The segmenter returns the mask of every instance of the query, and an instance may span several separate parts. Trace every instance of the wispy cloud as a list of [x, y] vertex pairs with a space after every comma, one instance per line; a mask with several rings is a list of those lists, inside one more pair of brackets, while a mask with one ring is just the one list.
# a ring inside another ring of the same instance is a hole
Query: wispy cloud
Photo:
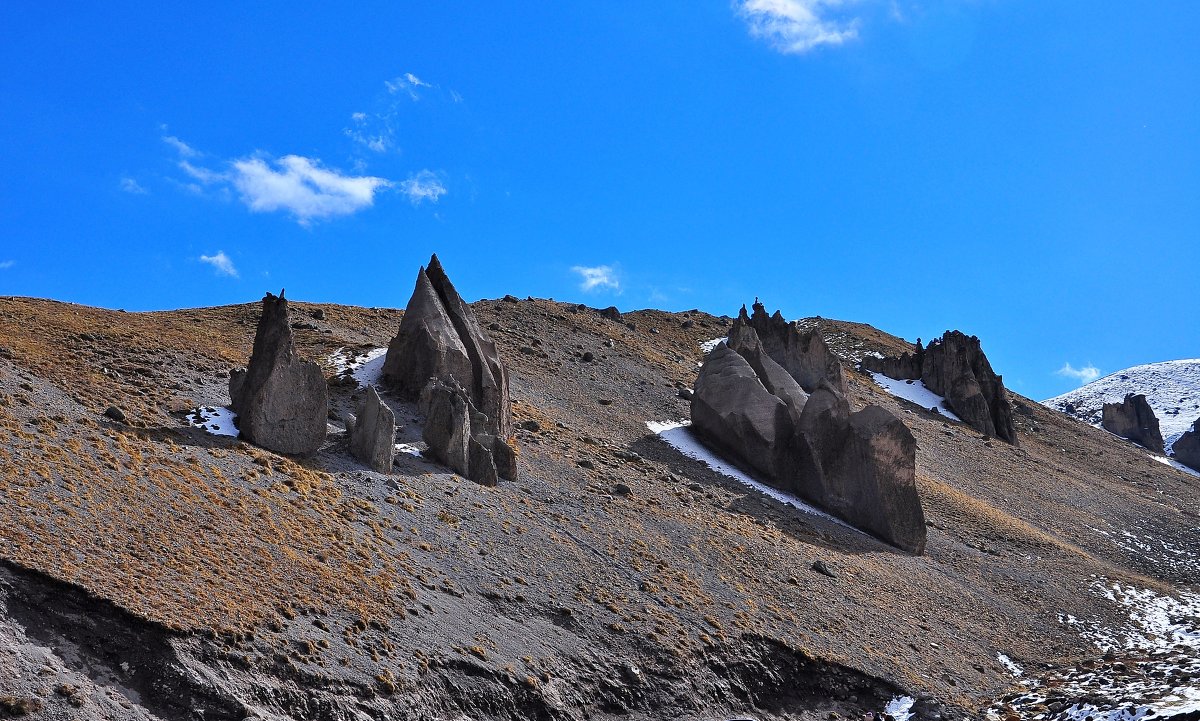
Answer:
[[119, 182], [119, 186], [122, 191], [132, 194], [147, 194], [148, 190], [137, 182], [133, 177], [122, 177]]
[[735, 0], [736, 11], [747, 23], [751, 35], [767, 42], [778, 51], [791, 54], [802, 54], [822, 45], [840, 45], [857, 37], [861, 19], [847, 9], [856, 4], [856, 0]]
[[15, 264], [15, 260], [8, 260], [0, 261], [0, 270], [6, 270], [12, 268]]
[[211, 265], [217, 274], [235, 278], [239, 277], [239, 274], [231, 259], [222, 251], [219, 250], [215, 255], [203, 255], [199, 256], [199, 260], [204, 263]]
[[1101, 371], [1090, 363], [1080, 368], [1074, 368], [1068, 361], [1064, 366], [1055, 372], [1058, 375], [1075, 379], [1082, 385], [1089, 383], [1100, 377]]
[[352, 126], [343, 129], [343, 134], [350, 139], [376, 153], [384, 153], [394, 145], [394, 132], [387, 117], [371, 116], [363, 112], [356, 112], [351, 115]]
[[389, 93], [394, 94], [405, 92], [415, 101], [420, 99], [420, 95], [417, 91], [421, 88], [433, 88], [431, 84], [423, 81], [411, 72], [407, 72], [402, 75], [384, 83]]
[[241, 201], [253, 212], [283, 211], [289, 213], [302, 225], [309, 225], [313, 220], [351, 214], [372, 206], [378, 190], [392, 185], [391, 181], [380, 177], [346, 175], [336, 170], [323, 167], [320, 161], [296, 155], [288, 155], [277, 159], [259, 155], [230, 161], [227, 171], [216, 171], [181, 160], [178, 165], [184, 172], [204, 185], [236, 190]]
[[413, 206], [418, 205], [427, 200], [435, 204], [448, 191], [436, 173], [428, 170], [422, 170], [398, 184], [400, 192], [407, 196]]
[[175, 136], [166, 135], [162, 137], [163, 142], [175, 149], [182, 158], [194, 158], [200, 156], [199, 152]]
[[620, 283], [617, 272], [611, 265], [590, 266], [572, 266], [571, 271], [581, 276], [582, 280], [579, 287], [582, 291], [589, 292], [606, 289], [616, 292], [620, 292]]

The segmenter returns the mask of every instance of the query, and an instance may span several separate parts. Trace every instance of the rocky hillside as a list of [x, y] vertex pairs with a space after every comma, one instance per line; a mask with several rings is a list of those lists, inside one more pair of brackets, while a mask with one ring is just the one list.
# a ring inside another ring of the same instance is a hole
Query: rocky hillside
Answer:
[[[912, 346], [867, 325], [804, 319], [846, 364], [847, 397], [853, 411], [877, 404], [901, 418], [916, 439], [916, 480], [928, 529], [924, 556], [910, 555], [827, 516], [802, 511], [687, 456], [648, 428], [647, 421], [686, 421], [703, 343], [726, 336], [732, 320], [697, 312], [608, 312], [545, 300], [508, 298], [471, 304], [509, 368], [517, 475], [492, 487], [468, 481], [403, 444], [387, 474], [354, 460], [340, 417], [359, 403], [401, 321], [401, 311], [306, 304], [299, 293], [290, 306], [296, 353], [321, 365], [330, 393], [329, 436], [312, 456], [282, 456], [188, 421], [197, 408], [229, 405], [229, 373], [248, 363], [260, 304], [130, 314], [22, 297], [0, 302], [0, 717], [138, 719], [829, 719], [883, 711], [926, 718], [1082, 718], [1090, 711], [1148, 704], [1168, 716], [1200, 675], [1194, 643], [1200, 507], [1195, 479], [1076, 419], [1009, 392], [1017, 446], [890, 394], [855, 366], [867, 354], [900, 355]], [[417, 442], [422, 420], [412, 403], [382, 393], [395, 415], [399, 440]]]

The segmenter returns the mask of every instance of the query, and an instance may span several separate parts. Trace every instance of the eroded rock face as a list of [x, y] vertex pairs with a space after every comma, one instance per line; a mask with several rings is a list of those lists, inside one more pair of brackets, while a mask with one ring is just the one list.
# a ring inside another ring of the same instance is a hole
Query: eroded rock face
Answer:
[[951, 410], [975, 430], [1016, 445], [1018, 441], [1012, 415], [1012, 408], [1001, 376], [994, 373], [977, 337], [967, 336], [959, 331], [947, 331], [942, 338], [934, 340], [924, 349], [918, 344], [913, 354], [906, 353], [894, 358], [865, 357], [862, 363], [864, 369], [881, 373], [897, 380], [920, 379], [927, 388], [944, 397]]
[[1193, 423], [1190, 429], [1176, 440], [1172, 448], [1174, 459], [1195, 470], [1200, 471], [1200, 418]]
[[[515, 478], [515, 456], [508, 442], [512, 435], [511, 406], [507, 370], [500, 359], [495, 344], [485, 335], [469, 307], [457, 293], [435, 254], [427, 267], [419, 271], [415, 288], [395, 338], [390, 342], [383, 369], [383, 379], [405, 400], [419, 400], [437, 415], [435, 428], [425, 430], [434, 440], [426, 439], [434, 455], [463, 475], [483, 483], [494, 483], [496, 478]], [[465, 440], [457, 438], [454, 428], [469, 434]], [[482, 459], [485, 454], [492, 454], [490, 465]]]
[[720, 343], [706, 358], [698, 377], [692, 399], [692, 428], [720, 453], [757, 472], [769, 484], [800, 496], [909, 552], [922, 553], [925, 545], [924, 516], [915, 485], [915, 439], [902, 421], [876, 405], [852, 414], [845, 395], [831, 382], [825, 370], [811, 394], [765, 350], [754, 328], [746, 321], [734, 325], [727, 342]]
[[768, 315], [762, 303], [756, 301], [753, 305], [753, 316], [748, 316], [744, 305], [734, 322], [731, 337], [741, 327], [748, 326], [754, 329], [766, 353], [780, 366], [785, 369], [804, 390], [810, 394], [826, 382], [843, 395], [848, 389], [841, 362], [828, 347], [820, 333], [815, 330], [803, 331], [794, 323], [787, 322], [778, 311], [772, 315]]
[[484, 485], [495, 486], [501, 478], [509, 480], [516, 478], [516, 454], [508, 439], [490, 433], [490, 418], [475, 408], [466, 390], [457, 385], [433, 379], [423, 391], [420, 400], [420, 408], [426, 419], [423, 429], [423, 438], [435, 458], [461, 475]]
[[320, 367], [314, 362], [300, 360], [296, 354], [292, 332], [289, 323], [287, 302], [282, 293], [277, 297], [269, 292], [262, 300], [263, 310], [257, 329], [252, 353], [247, 369], [233, 372], [230, 377], [231, 408], [237, 415], [237, 424], [242, 436], [260, 446], [276, 452], [290, 454], [308, 454], [316, 451], [324, 441], [329, 402], [328, 387]]
[[396, 424], [394, 412], [382, 400], [373, 386], [368, 387], [356, 409], [356, 416], [353, 424], [350, 428], [350, 450], [353, 455], [374, 470], [383, 473], [390, 472], [394, 461]]
[[[1102, 427], [1110, 432], [1128, 439], [1156, 453], [1164, 453], [1164, 442], [1161, 435], [1159, 422], [1145, 395], [1139, 394], [1127, 394], [1121, 403], [1105, 403], [1102, 412]], [[1175, 446], [1175, 451], [1178, 455], [1179, 442]]]

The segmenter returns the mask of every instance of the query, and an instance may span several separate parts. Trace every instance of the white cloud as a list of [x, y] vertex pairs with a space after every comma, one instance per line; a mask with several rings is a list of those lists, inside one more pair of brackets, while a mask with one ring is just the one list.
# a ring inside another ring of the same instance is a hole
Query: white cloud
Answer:
[[203, 255], [199, 256], [199, 260], [204, 263], [211, 265], [218, 275], [223, 275], [235, 278], [239, 277], [238, 272], [231, 259], [222, 251], [218, 251], [215, 255]]
[[855, 4], [855, 0], [735, 0], [735, 7], [739, 15], [747, 22], [751, 35], [764, 40], [783, 53], [802, 54], [822, 45], [840, 45], [857, 37], [860, 20], [844, 10], [846, 6]]
[[186, 143], [174, 136], [167, 135], [162, 137], [163, 142], [175, 149], [181, 157], [188, 158], [199, 156], [199, 152], [194, 149]]
[[1081, 386], [1082, 385], [1089, 383], [1100, 377], [1101, 371], [1090, 363], [1080, 368], [1076, 369], [1068, 362], [1063, 367], [1056, 371], [1056, 375], [1073, 378], [1077, 380]]
[[[345, 136], [377, 153], [385, 153], [393, 144], [394, 134], [388, 121], [383, 118], [375, 118], [363, 112], [356, 112], [351, 115], [354, 127], [344, 128], [343, 132]], [[372, 126], [376, 126], [374, 131], [371, 130]]]
[[417, 91], [418, 88], [432, 88], [432, 85], [423, 81], [412, 73], [408, 72], [389, 81], [385, 81], [385, 86], [390, 94], [395, 94], [401, 92], [406, 92], [413, 101], [419, 100], [420, 96]]
[[579, 287], [582, 291], [591, 292], [600, 289], [609, 289], [620, 292], [620, 283], [616, 271], [612, 266], [601, 265], [592, 267], [582, 266], [574, 266], [570, 269], [581, 276], [582, 280]]
[[[372, 206], [378, 189], [392, 186], [391, 181], [381, 177], [345, 175], [336, 170], [322, 167], [320, 161], [296, 155], [288, 155], [277, 159], [261, 156], [253, 156], [231, 161], [229, 170], [221, 172], [194, 165], [185, 160], [178, 162], [181, 169], [204, 186], [216, 186], [227, 192], [230, 187], [236, 190], [241, 200], [252, 212], [286, 211], [302, 225], [308, 225], [312, 220], [351, 214]], [[201, 189], [198, 184], [187, 186], [195, 192]]]
[[122, 177], [119, 183], [119, 186], [122, 191], [133, 194], [144, 194], [148, 193], [148, 190], [139, 184], [134, 178], [128, 177]]
[[435, 172], [424, 169], [398, 184], [400, 191], [405, 194], [413, 205], [418, 205], [426, 200], [435, 203], [448, 191]]
[[6, 270], [12, 268], [15, 264], [15, 260], [6, 260], [4, 261], [0, 261], [0, 270]]

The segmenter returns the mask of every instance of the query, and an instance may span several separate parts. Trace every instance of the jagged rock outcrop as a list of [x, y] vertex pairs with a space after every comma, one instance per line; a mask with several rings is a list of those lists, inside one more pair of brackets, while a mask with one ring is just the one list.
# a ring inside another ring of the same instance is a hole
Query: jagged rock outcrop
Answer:
[[[513, 434], [508, 376], [494, 343], [483, 332], [471, 310], [456, 291], [435, 254], [427, 267], [419, 270], [416, 285], [395, 338], [390, 342], [383, 368], [383, 378], [403, 399], [420, 401], [429, 412], [438, 413], [436, 425], [428, 419], [425, 431], [431, 452], [457, 472], [480, 483], [494, 483], [496, 477], [508, 479], [515, 477], [515, 454], [509, 442]], [[471, 453], [460, 452], [458, 432], [468, 433], [464, 445]], [[486, 463], [482, 457], [485, 452], [495, 455]]]
[[1175, 460], [1195, 470], [1200, 471], [1200, 419], [1197, 419], [1190, 428], [1176, 440], [1172, 447], [1173, 456]]
[[276, 452], [290, 454], [308, 454], [316, 451], [325, 440], [329, 398], [327, 383], [318, 363], [298, 359], [289, 322], [287, 301], [282, 292], [278, 297], [268, 292], [262, 301], [262, 310], [248, 367], [231, 373], [229, 385], [232, 409], [237, 416], [237, 425], [242, 436], [260, 446]]
[[516, 475], [516, 454], [508, 439], [491, 433], [491, 421], [485, 414], [477, 410], [464, 388], [452, 383], [434, 380], [424, 388], [420, 401], [420, 408], [425, 417], [423, 438], [435, 458], [465, 477], [485, 485], [495, 486], [500, 479], [514, 479]]
[[[1102, 427], [1110, 432], [1128, 439], [1156, 453], [1164, 453], [1164, 442], [1161, 434], [1159, 422], [1145, 395], [1132, 393], [1126, 395], [1121, 403], [1105, 403], [1102, 412]], [[1178, 453], [1178, 441], [1175, 446], [1175, 452]]]
[[766, 353], [780, 366], [785, 369], [804, 390], [811, 393], [826, 382], [843, 395], [848, 392], [847, 382], [839, 359], [828, 347], [818, 330], [802, 331], [796, 323], [788, 323], [777, 310], [773, 315], [768, 315], [763, 304], [756, 300], [753, 306], [753, 315], [748, 317], [745, 305], [741, 309], [738, 317], [734, 322], [730, 337], [741, 327], [747, 326], [754, 329]]
[[[820, 347], [810, 340], [804, 346], [817, 352], [796, 366], [811, 380], [820, 368], [819, 384], [809, 394], [798, 379], [770, 354], [749, 322], [744, 311], [725, 342], [719, 344], [707, 356], [696, 381], [691, 409], [692, 428], [718, 451], [760, 474], [768, 483], [809, 500], [853, 524], [905, 550], [919, 554], [924, 550], [926, 535], [923, 512], [915, 484], [916, 439], [897, 417], [877, 405], [852, 414], [844, 393], [833, 384], [841, 375], [820, 357]], [[771, 323], [769, 332], [792, 333], [796, 326]], [[802, 344], [785, 340], [776, 347], [795, 352]], [[792, 352], [794, 361], [805, 356]]]
[[396, 425], [394, 412], [382, 400], [373, 385], [368, 387], [357, 407], [353, 423], [349, 424], [350, 450], [354, 456], [378, 472], [386, 473], [391, 470], [394, 461]]
[[894, 358], [864, 357], [862, 368], [899, 380], [920, 379], [927, 388], [945, 398], [948, 407], [966, 423], [981, 433], [1001, 439], [1014, 445], [1018, 444], [1012, 410], [1002, 378], [994, 372], [976, 336], [967, 336], [959, 331], [947, 331], [942, 337], [931, 342], [923, 349], [918, 341], [914, 353], [906, 353]]

